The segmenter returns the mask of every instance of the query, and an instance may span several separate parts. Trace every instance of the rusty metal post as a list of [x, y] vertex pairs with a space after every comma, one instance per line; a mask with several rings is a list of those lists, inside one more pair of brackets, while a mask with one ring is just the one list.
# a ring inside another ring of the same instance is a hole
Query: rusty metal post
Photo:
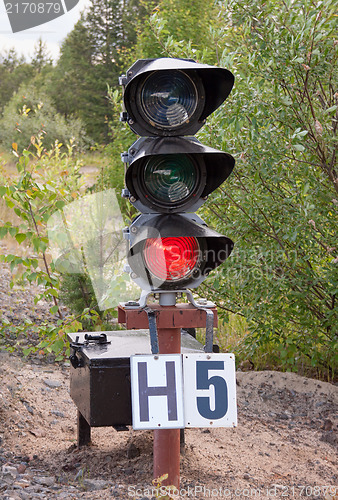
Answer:
[[[164, 485], [172, 485], [179, 489], [180, 479], [180, 429], [160, 429], [154, 431], [153, 456], [153, 474], [154, 478], [158, 478], [164, 474], [168, 474], [168, 478], [161, 483]], [[158, 329], [159, 347], [160, 354], [181, 353], [181, 330], [178, 328], [162, 328]]]

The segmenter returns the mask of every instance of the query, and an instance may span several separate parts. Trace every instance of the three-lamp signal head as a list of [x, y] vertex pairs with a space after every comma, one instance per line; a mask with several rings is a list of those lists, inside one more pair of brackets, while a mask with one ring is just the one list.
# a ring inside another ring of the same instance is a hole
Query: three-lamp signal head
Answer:
[[129, 241], [128, 261], [132, 279], [144, 290], [180, 290], [197, 287], [211, 271], [225, 261], [233, 249], [233, 241], [208, 228], [204, 222], [193, 213], [202, 205], [208, 196], [226, 180], [234, 168], [235, 160], [231, 155], [203, 145], [193, 135], [202, 127], [209, 115], [219, 107], [228, 96], [233, 86], [234, 76], [228, 70], [198, 63], [190, 60], [162, 58], [136, 61], [119, 80], [124, 89], [124, 110], [120, 118], [128, 123], [133, 132], [141, 136], [122, 156], [128, 167], [126, 171], [126, 188], [123, 193], [141, 213], [132, 223], [127, 232]]

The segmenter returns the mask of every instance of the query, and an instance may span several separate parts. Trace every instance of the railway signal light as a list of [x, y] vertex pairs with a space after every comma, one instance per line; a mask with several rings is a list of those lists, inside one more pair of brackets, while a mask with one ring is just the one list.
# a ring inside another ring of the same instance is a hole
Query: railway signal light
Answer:
[[128, 166], [125, 180], [126, 188], [122, 194], [141, 212], [128, 229], [129, 247], [128, 260], [132, 278], [144, 290], [179, 290], [198, 287], [212, 269], [220, 265], [232, 253], [233, 241], [209, 228], [194, 212], [204, 203], [208, 196], [228, 178], [234, 167], [235, 159], [229, 154], [206, 146], [190, 135], [196, 133], [204, 124], [208, 116], [220, 106], [230, 93], [234, 82], [233, 74], [226, 69], [200, 64], [190, 60], [164, 58], [160, 59], [136, 61], [120, 80], [124, 90], [124, 110], [120, 118], [127, 122], [132, 130], [141, 136], [122, 157]]

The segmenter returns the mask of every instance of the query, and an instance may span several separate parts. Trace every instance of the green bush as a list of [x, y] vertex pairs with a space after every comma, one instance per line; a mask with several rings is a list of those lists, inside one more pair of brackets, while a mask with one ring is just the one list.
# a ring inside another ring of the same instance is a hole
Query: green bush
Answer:
[[[91, 310], [92, 316], [81, 319], [83, 329], [89, 331], [112, 330], [116, 328], [112, 323], [112, 311], [101, 311], [98, 306], [97, 301], [91, 280], [88, 274], [74, 273], [69, 273], [61, 275], [61, 284], [59, 294], [61, 302], [67, 306], [71, 312], [77, 316], [81, 316], [84, 310]], [[96, 315], [93, 315], [93, 311], [95, 311]]]
[[13, 142], [17, 144], [19, 153], [34, 140], [33, 137], [41, 137], [45, 147], [49, 149], [58, 141], [64, 144], [72, 140], [78, 148], [82, 148], [88, 143], [81, 120], [77, 119], [72, 119], [66, 120], [62, 115], [58, 114], [49, 97], [45, 94], [43, 90], [39, 90], [32, 84], [27, 85], [22, 85], [19, 89], [12, 97], [4, 109], [2, 118], [0, 121], [0, 140], [5, 148], [10, 148]]
[[[15, 238], [17, 244], [22, 245], [29, 248], [29, 252], [18, 252], [18, 254], [6, 254], [0, 255], [0, 259], [9, 265], [12, 273], [20, 266], [23, 270], [19, 278], [22, 285], [33, 283], [43, 286], [41, 293], [34, 298], [36, 302], [42, 299], [50, 301], [50, 313], [55, 315], [55, 321], [34, 326], [31, 322], [18, 325], [0, 321], [0, 336], [4, 339], [0, 342], [6, 349], [15, 350], [20, 346], [10, 341], [13, 337], [23, 335], [29, 338], [32, 332], [38, 334], [40, 341], [24, 350], [25, 355], [37, 350], [49, 353], [54, 353], [57, 360], [61, 360], [67, 352], [68, 343], [65, 334], [72, 331], [77, 331], [82, 328], [81, 319], [87, 320], [91, 314], [88, 309], [77, 316], [71, 315], [65, 317], [59, 305], [60, 277], [49, 257], [49, 243], [47, 233], [47, 223], [52, 214], [62, 208], [80, 195], [80, 188], [78, 170], [80, 165], [72, 154], [72, 146], [68, 144], [68, 151], [61, 154], [59, 146], [54, 147], [51, 151], [44, 152], [42, 144], [38, 141], [34, 145], [35, 154], [26, 150], [21, 155], [15, 154], [19, 157], [16, 165], [17, 175], [14, 180], [4, 179], [0, 189], [0, 197], [15, 214], [15, 223], [0, 219], [0, 238], [9, 237]], [[95, 310], [92, 315], [97, 316]], [[11, 286], [15, 285], [13, 280]]]

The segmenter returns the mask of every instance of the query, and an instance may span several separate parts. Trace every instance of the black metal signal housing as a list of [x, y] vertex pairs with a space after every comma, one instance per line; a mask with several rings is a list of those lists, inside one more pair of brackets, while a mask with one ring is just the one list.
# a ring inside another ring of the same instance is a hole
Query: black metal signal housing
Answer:
[[235, 160], [230, 154], [205, 146], [192, 136], [203, 126], [207, 117], [221, 105], [228, 96], [233, 86], [234, 78], [231, 72], [225, 69], [197, 63], [191, 60], [163, 58], [136, 61], [120, 79], [124, 92], [124, 110], [121, 117], [140, 138], [121, 156], [127, 166], [123, 195], [141, 212], [125, 233], [129, 240], [128, 262], [132, 279], [144, 290], [179, 290], [198, 287], [209, 273], [227, 259], [233, 248], [233, 241], [209, 228], [194, 212], [204, 203], [208, 196], [228, 178], [234, 168]]

